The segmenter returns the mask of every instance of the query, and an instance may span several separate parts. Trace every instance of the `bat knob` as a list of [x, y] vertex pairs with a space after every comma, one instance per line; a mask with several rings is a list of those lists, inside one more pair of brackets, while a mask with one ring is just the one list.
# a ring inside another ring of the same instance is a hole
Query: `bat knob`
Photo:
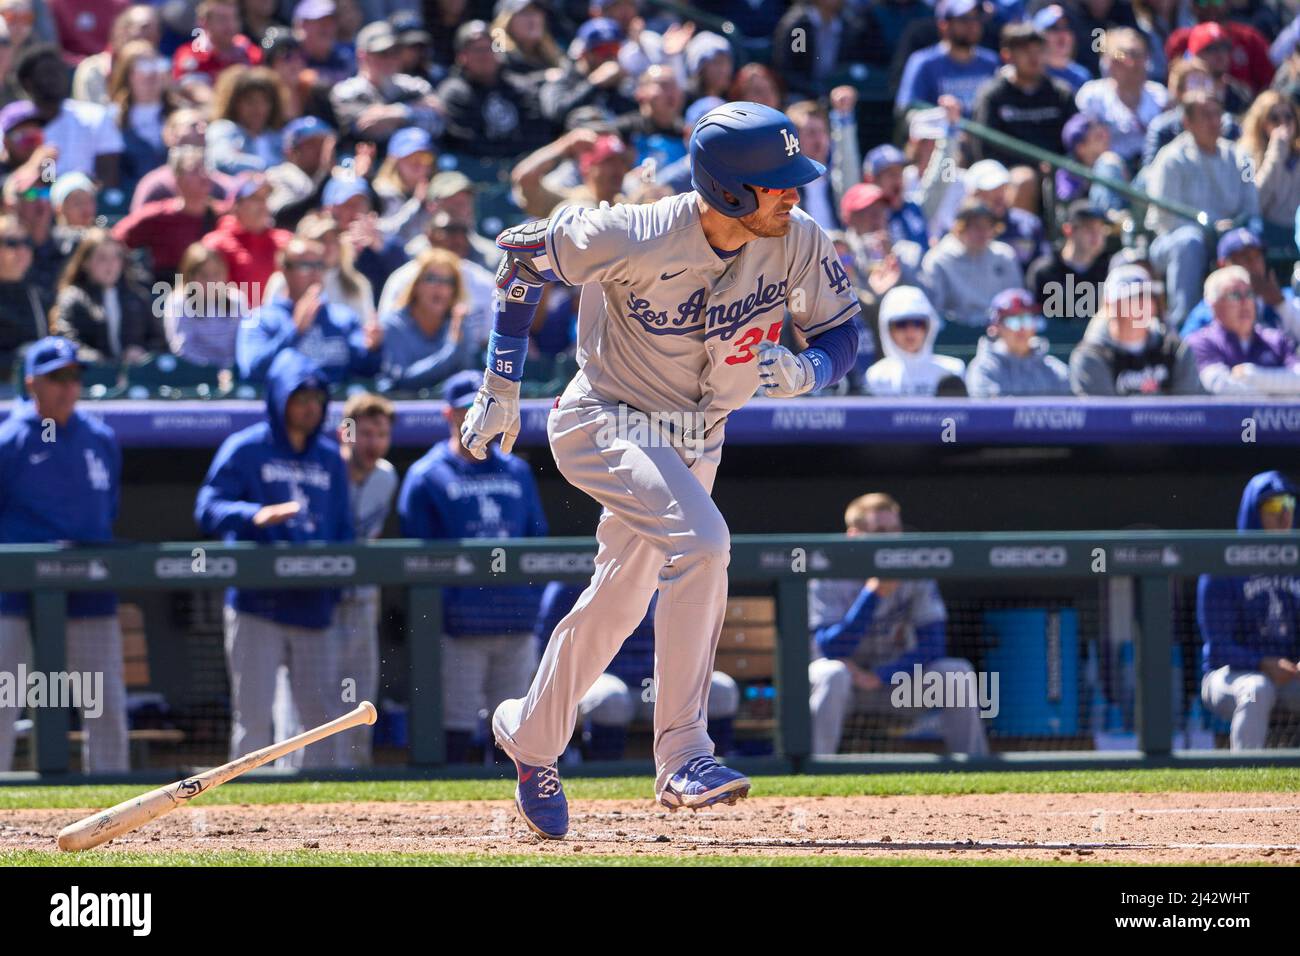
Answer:
[[358, 707], [364, 711], [366, 719], [365, 722], [368, 726], [376, 723], [378, 715], [375, 706], [369, 701], [363, 701]]

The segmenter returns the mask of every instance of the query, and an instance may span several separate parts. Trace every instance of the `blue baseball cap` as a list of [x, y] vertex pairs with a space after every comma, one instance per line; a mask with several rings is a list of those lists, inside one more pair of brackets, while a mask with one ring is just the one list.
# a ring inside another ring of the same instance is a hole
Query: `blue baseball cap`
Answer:
[[432, 138], [426, 130], [418, 127], [406, 127], [395, 131], [389, 140], [387, 151], [387, 156], [399, 159], [404, 158], [419, 152], [433, 152], [433, 143]]
[[684, 116], [684, 125], [692, 128], [706, 113], [726, 103], [721, 97], [713, 96], [705, 96], [693, 102], [686, 110]]
[[269, 191], [272, 187], [266, 177], [259, 172], [243, 173], [237, 180], [233, 198], [236, 202], [256, 195], [264, 190]]
[[873, 176], [877, 175], [883, 170], [894, 165], [906, 165], [906, 157], [901, 150], [891, 144], [883, 144], [874, 148], [867, 153], [864, 164], [864, 168], [868, 169]]
[[936, 6], [936, 20], [946, 20], [961, 17], [979, 8], [979, 0], [939, 0]]
[[1063, 21], [1069, 27], [1069, 19], [1067, 11], [1060, 4], [1051, 4], [1038, 11], [1031, 19], [1032, 26], [1040, 32], [1045, 32], [1051, 29]]
[[327, 181], [322, 193], [322, 206], [327, 208], [343, 204], [355, 196], [360, 195], [370, 198], [370, 190], [364, 178], [356, 175], [346, 177], [333, 177]]
[[336, 12], [334, 0], [300, 0], [293, 9], [292, 16], [293, 21], [307, 21], [321, 19], [334, 16]]
[[285, 149], [294, 149], [304, 140], [316, 136], [336, 135], [336, 130], [317, 116], [304, 116], [286, 123], [282, 131], [282, 144]]
[[1223, 261], [1235, 254], [1249, 248], [1263, 249], [1263, 245], [1260, 239], [1248, 229], [1243, 227], [1231, 230], [1221, 237], [1217, 245], [1216, 253], [1218, 260]]
[[475, 396], [483, 384], [483, 373], [479, 371], [467, 370], [455, 374], [444, 383], [442, 392], [444, 401], [451, 407], [460, 409], [470, 407], [473, 403]]
[[25, 353], [25, 375], [31, 377], [46, 375], [68, 366], [82, 364], [77, 358], [76, 349], [72, 342], [65, 338], [57, 336], [48, 336], [32, 344]]
[[604, 45], [622, 42], [625, 38], [622, 28], [611, 18], [599, 17], [587, 21], [578, 29], [573, 46], [575, 56], [581, 56], [591, 49]]

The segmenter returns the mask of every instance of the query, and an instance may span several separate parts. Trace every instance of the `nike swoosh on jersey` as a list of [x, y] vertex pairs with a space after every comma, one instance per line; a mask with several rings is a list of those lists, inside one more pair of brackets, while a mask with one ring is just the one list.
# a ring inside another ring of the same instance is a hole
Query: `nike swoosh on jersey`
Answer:
[[686, 269], [682, 269], [677, 272], [670, 274], [665, 273], [661, 274], [661, 280], [669, 280], [687, 271]]
[[38, 453], [29, 455], [29, 460], [30, 464], [35, 465], [40, 464], [51, 456], [52, 452], [47, 452], [45, 453]]

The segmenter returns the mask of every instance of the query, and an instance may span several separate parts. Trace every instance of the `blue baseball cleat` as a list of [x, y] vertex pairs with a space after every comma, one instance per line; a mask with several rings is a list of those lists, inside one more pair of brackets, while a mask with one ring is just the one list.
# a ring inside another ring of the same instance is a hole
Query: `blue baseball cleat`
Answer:
[[660, 803], [672, 810], [682, 807], [696, 809], [722, 802], [733, 804], [748, 795], [752, 783], [747, 777], [718, 763], [712, 755], [705, 755], [689, 761], [671, 777], [659, 799]]
[[567, 803], [556, 765], [532, 766], [515, 761], [518, 777], [518, 781], [515, 793], [515, 804], [523, 820], [531, 830], [543, 838], [560, 839], [566, 835], [568, 827], [568, 810]]

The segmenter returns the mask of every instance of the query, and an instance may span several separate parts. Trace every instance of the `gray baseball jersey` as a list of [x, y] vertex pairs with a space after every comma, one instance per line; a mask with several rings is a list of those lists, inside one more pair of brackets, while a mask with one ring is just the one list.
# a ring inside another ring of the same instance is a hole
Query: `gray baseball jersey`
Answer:
[[[706, 728], [714, 656], [726, 608], [729, 530], [711, 495], [728, 415], [758, 390], [757, 347], [763, 340], [778, 341], [787, 309], [801, 340], [853, 319], [859, 311], [858, 300], [829, 240], [812, 219], [795, 207], [786, 236], [754, 239], [728, 260], [716, 255], [704, 236], [694, 191], [648, 204], [564, 209], [549, 222], [543, 251], [530, 263], [537, 272], [582, 287], [577, 340], [579, 371], [548, 418], [548, 436], [557, 467], [568, 481], [603, 505], [594, 575], [572, 610], [557, 624], [527, 696], [503, 701], [492, 718], [495, 739], [516, 761], [534, 766], [551, 764], [572, 738], [579, 704], [641, 618], [656, 591], [654, 747], [657, 795], [662, 795], [672, 773], [696, 757], [714, 752]], [[694, 433], [687, 442], [663, 444], [619, 426], [620, 403], [650, 415], [676, 415], [666, 423]]]
[[647, 413], [701, 413], [705, 433], [753, 396], [758, 386], [756, 347], [764, 340], [778, 341], [787, 308], [802, 341], [852, 319], [859, 311], [857, 295], [831, 241], [811, 217], [795, 206], [786, 236], [749, 242], [735, 257], [725, 261], [711, 249], [701, 228], [697, 194], [692, 191], [640, 205], [621, 204], [593, 209], [567, 207], [552, 220], [546, 236], [545, 262], [535, 263], [539, 271], [548, 268], [567, 284], [585, 286], [580, 299], [577, 337], [578, 387], [607, 401], [621, 402]]

